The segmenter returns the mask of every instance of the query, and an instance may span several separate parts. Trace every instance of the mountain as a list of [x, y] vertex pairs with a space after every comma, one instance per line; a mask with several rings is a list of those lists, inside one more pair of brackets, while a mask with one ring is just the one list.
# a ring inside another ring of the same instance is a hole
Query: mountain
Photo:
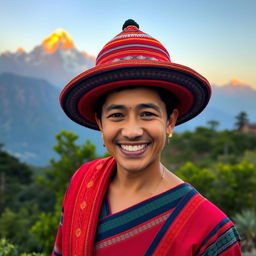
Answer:
[[8, 72], [36, 78], [44, 79], [61, 88], [71, 79], [83, 71], [95, 65], [95, 57], [91, 56], [85, 52], [78, 51], [75, 46], [69, 34], [62, 29], [58, 29], [48, 37], [44, 39], [40, 45], [35, 47], [32, 51], [27, 53], [20, 47], [15, 53], [5, 52], [0, 55], [0, 73]]
[[0, 93], [1, 97], [0, 106], [0, 143], [5, 143], [5, 149], [25, 162], [36, 165], [46, 165], [50, 157], [55, 156], [52, 147], [56, 144], [55, 135], [63, 129], [68, 130], [73, 130], [81, 136], [80, 143], [84, 142], [89, 137], [93, 143], [97, 145], [98, 153], [103, 153], [103, 149], [101, 139], [98, 132], [87, 129], [74, 123], [68, 119], [61, 109], [58, 102], [59, 90], [55, 87], [45, 80], [26, 77], [14, 74], [5, 73], [0, 75]]
[[232, 79], [230, 82], [222, 86], [212, 85], [212, 96], [210, 101], [208, 105], [204, 111], [196, 117], [187, 123], [176, 128], [176, 131], [192, 130], [199, 125], [207, 125], [207, 121], [212, 120], [216, 120], [220, 122], [219, 129], [234, 129], [235, 116], [242, 111], [245, 111], [248, 115], [249, 121], [253, 123], [256, 122], [256, 90], [250, 86], [236, 79]]

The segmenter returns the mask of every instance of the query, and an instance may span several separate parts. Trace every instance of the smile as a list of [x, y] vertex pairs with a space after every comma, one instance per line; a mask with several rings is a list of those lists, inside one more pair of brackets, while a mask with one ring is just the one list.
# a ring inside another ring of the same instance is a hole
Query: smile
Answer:
[[140, 151], [146, 148], [147, 144], [132, 145], [128, 145], [122, 144], [120, 145], [122, 149], [126, 151], [133, 152]]
[[130, 157], [138, 157], [142, 155], [146, 152], [150, 143], [142, 143], [140, 144], [132, 144], [134, 145], [128, 144], [119, 144], [119, 147], [121, 151], [125, 156]]

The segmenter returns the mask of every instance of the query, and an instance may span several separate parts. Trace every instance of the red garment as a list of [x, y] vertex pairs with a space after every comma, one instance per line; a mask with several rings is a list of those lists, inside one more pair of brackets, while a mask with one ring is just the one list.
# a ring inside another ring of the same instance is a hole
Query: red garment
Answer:
[[[127, 209], [121, 212], [125, 216], [119, 219], [121, 213], [107, 216], [104, 217], [102, 222], [99, 218], [104, 198], [109, 185], [109, 181], [112, 174], [116, 167], [115, 160], [111, 157], [97, 160], [84, 164], [74, 175], [64, 199], [63, 206], [64, 210], [63, 215], [63, 221], [59, 227], [54, 249], [52, 256], [57, 255], [69, 256], [106, 255], [134, 255], [175, 255], [179, 256], [200, 255], [232, 255], [237, 256], [241, 255], [239, 243], [239, 236], [232, 223], [219, 209], [208, 201], [197, 192], [193, 187], [186, 183], [182, 184], [159, 195]], [[139, 219], [135, 211], [143, 209], [148, 209], [148, 215], [154, 214], [147, 219], [147, 213], [140, 215], [144, 218]], [[103, 222], [108, 221], [116, 221], [116, 227], [112, 228], [112, 224], [105, 226]], [[147, 206], [160, 204], [154, 211]], [[127, 216], [134, 222], [134, 226], [128, 226], [132, 223], [127, 221]], [[164, 196], [170, 196], [166, 204], [163, 198]], [[171, 200], [175, 194], [176, 196], [175, 200]], [[147, 233], [144, 227], [148, 228]], [[160, 211], [156, 213], [155, 210]]]

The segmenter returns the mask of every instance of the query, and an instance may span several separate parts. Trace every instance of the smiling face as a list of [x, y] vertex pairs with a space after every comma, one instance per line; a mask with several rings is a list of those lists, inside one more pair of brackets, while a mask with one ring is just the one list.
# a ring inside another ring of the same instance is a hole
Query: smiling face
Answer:
[[134, 89], [126, 89], [118, 92], [114, 92], [108, 95], [102, 109], [101, 120], [97, 119], [98, 126], [103, 134], [104, 143], [110, 154], [116, 159], [118, 167], [128, 171], [140, 171], [146, 168], [153, 167], [160, 164], [160, 154], [165, 144], [166, 136], [167, 135], [172, 132], [174, 126], [179, 112], [175, 109], [169, 119], [167, 120], [166, 108], [157, 91], [152, 89], [140, 88]]

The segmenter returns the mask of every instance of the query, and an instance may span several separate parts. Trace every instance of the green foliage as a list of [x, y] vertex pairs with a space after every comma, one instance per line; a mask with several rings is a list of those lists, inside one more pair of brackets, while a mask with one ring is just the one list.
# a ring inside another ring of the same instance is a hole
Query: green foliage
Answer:
[[245, 251], [251, 251], [256, 248], [256, 213], [254, 209], [243, 209], [241, 213], [237, 213], [234, 217], [234, 220], [237, 228], [241, 237], [241, 241], [242, 249]]
[[18, 245], [17, 250], [20, 252], [29, 250], [33, 251], [38, 249], [37, 244], [34, 238], [28, 231], [37, 218], [38, 211], [35, 206], [34, 209], [21, 208], [18, 212], [14, 212], [8, 208], [5, 209], [0, 219], [0, 237], [4, 237]]
[[[32, 170], [27, 165], [20, 163], [18, 159], [1, 150], [0, 155], [0, 178], [1, 205], [3, 210], [0, 220], [0, 237], [5, 237], [9, 239], [17, 245], [17, 252], [23, 252], [44, 251], [47, 255], [51, 253], [53, 246], [60, 214], [61, 202], [68, 183], [74, 172], [85, 162], [96, 159], [95, 146], [88, 141], [82, 145], [78, 145], [74, 142], [79, 138], [72, 132], [63, 131], [56, 135], [57, 143], [54, 149], [60, 155], [58, 160], [50, 159], [50, 166], [43, 171], [37, 178], [39, 182], [34, 182], [34, 175]], [[56, 206], [54, 212], [54, 203]]]
[[212, 131], [216, 131], [216, 130], [220, 123], [218, 121], [214, 120], [209, 120], [207, 123], [210, 128]]
[[207, 197], [211, 197], [210, 196], [213, 192], [212, 184], [216, 178], [216, 174], [209, 169], [207, 168], [201, 168], [201, 169], [192, 163], [188, 162], [178, 169], [175, 173], [178, 176], [185, 181], [186, 181], [193, 185], [199, 192], [203, 194]]
[[12, 204], [15, 202], [18, 202], [17, 197], [21, 190], [22, 191], [23, 187], [31, 183], [33, 178], [33, 171], [25, 164], [20, 162], [18, 159], [4, 151], [0, 148], [0, 215], [6, 207], [12, 208], [16, 207], [17, 210], [17, 205]]
[[256, 136], [252, 134], [244, 134], [233, 131], [217, 131], [212, 127], [209, 128], [205, 127], [197, 127], [194, 132], [188, 131], [177, 134], [175, 133], [169, 145], [166, 145], [162, 155], [162, 160], [165, 165], [171, 169], [177, 169], [186, 162], [192, 162], [201, 167], [209, 167], [217, 162], [233, 163], [234, 164], [239, 162], [243, 159], [244, 151], [256, 152]]
[[248, 116], [246, 112], [243, 111], [241, 112], [235, 117], [236, 121], [235, 126], [237, 129], [240, 129], [243, 125], [248, 123], [249, 121]]
[[174, 173], [184, 180], [192, 184], [197, 190], [222, 209], [226, 213], [231, 217], [242, 209], [251, 208], [256, 208], [256, 165], [244, 161], [237, 164], [216, 163], [212, 168], [200, 168], [191, 163], [187, 163]]
[[[3, 239], [0, 239], [0, 256], [18, 256], [18, 251], [17, 250], [15, 246], [7, 241], [5, 238], [1, 238]], [[38, 253], [32, 252], [34, 253], [25, 253], [19, 254], [19, 256], [45, 256], [45, 254]]]
[[51, 159], [50, 162], [50, 167], [45, 171], [45, 175], [39, 178], [39, 180], [46, 188], [57, 196], [63, 195], [67, 187], [71, 177], [74, 173], [83, 163], [96, 159], [96, 149], [94, 145], [88, 140], [83, 145], [78, 145], [75, 143], [78, 138], [72, 131], [62, 131], [56, 135], [57, 144], [54, 147], [54, 149], [59, 156], [59, 160]]
[[16, 249], [14, 245], [10, 243], [4, 238], [3, 238], [1, 239], [0, 240], [0, 256], [17, 256], [18, 254]]
[[40, 253], [36, 253], [34, 252], [32, 253], [23, 253], [19, 256], [45, 256], [45, 254]]
[[48, 213], [42, 212], [39, 216], [38, 221], [34, 224], [30, 230], [30, 234], [31, 234], [36, 238], [40, 245], [40, 250], [42, 250], [48, 254], [52, 251], [54, 243], [55, 238], [56, 236], [60, 213], [60, 209], [58, 208], [53, 214], [52, 212]]
[[36, 253], [34, 252], [32, 253], [23, 253], [19, 256], [45, 256], [45, 254], [40, 253]]
[[213, 195], [213, 199], [216, 204], [220, 206], [222, 210], [230, 215], [228, 216], [232, 216], [236, 213], [241, 211], [241, 209], [256, 208], [256, 167], [254, 164], [248, 163], [244, 161], [237, 164], [226, 164], [220, 163], [216, 164], [215, 170], [217, 177], [213, 185], [216, 191], [215, 195]]
[[39, 245], [41, 250], [47, 254], [47, 255], [51, 253], [56, 235], [61, 209], [61, 205], [65, 191], [67, 187], [71, 177], [78, 168], [84, 163], [97, 158], [95, 146], [88, 140], [82, 145], [78, 145], [75, 143], [78, 138], [79, 137], [72, 132], [67, 131], [63, 131], [56, 135], [57, 144], [53, 149], [59, 154], [59, 160], [51, 159], [50, 161], [50, 165], [38, 180], [43, 185], [52, 193], [56, 203], [55, 209], [48, 212], [42, 212], [39, 216], [36, 222], [30, 230], [30, 234], [33, 234]]
[[245, 149], [242, 159], [244, 161], [248, 161], [246, 162], [252, 163], [256, 165], [256, 151], [246, 150]]

